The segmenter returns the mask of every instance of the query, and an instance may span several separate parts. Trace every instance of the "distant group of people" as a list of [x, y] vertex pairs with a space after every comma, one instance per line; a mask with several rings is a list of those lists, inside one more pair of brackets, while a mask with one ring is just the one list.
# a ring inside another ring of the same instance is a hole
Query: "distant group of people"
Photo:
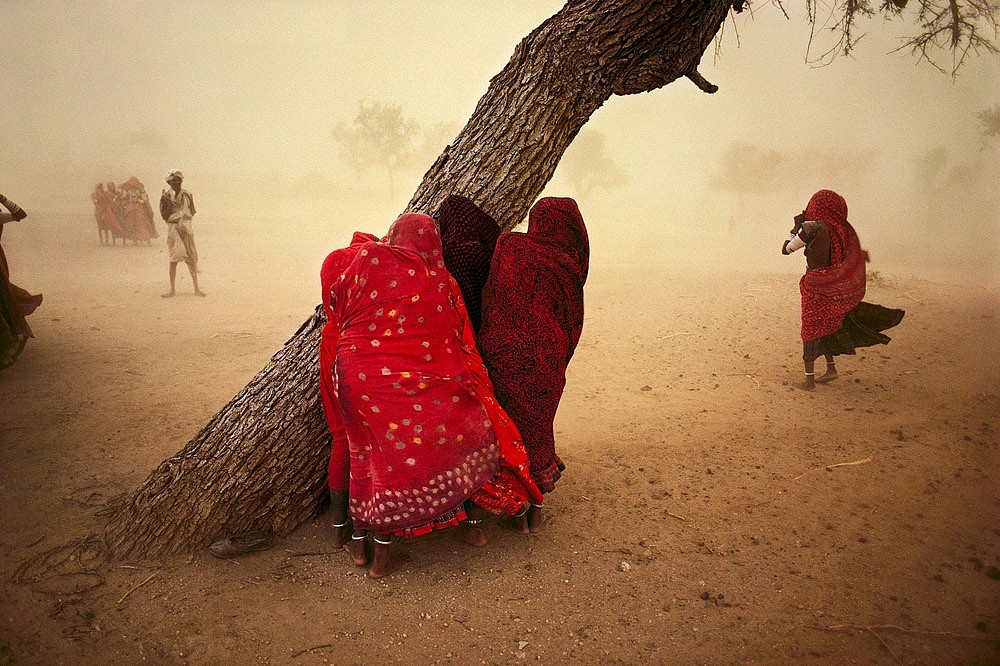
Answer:
[[374, 579], [389, 574], [400, 565], [389, 556], [392, 541], [455, 526], [462, 541], [479, 547], [487, 542], [479, 523], [488, 515], [502, 515], [506, 524], [525, 534], [542, 528], [543, 495], [552, 491], [565, 466], [555, 453], [553, 420], [565, 383], [565, 372], [583, 329], [583, 290], [589, 263], [589, 242], [581, 213], [572, 198], [541, 199], [530, 211], [528, 232], [501, 232], [496, 222], [468, 198], [453, 195], [444, 201], [434, 218], [413, 212], [398, 217], [383, 238], [357, 231], [350, 244], [328, 255], [319, 273], [326, 320], [319, 349], [321, 396], [333, 443], [328, 471], [335, 539]]
[[[134, 243], [149, 243], [151, 239], [160, 237], [155, 227], [153, 210], [143, 184], [134, 176], [118, 187], [112, 182], [97, 184], [91, 195], [101, 243], [105, 245], [116, 245], [119, 238], [123, 244], [128, 240]], [[161, 295], [166, 298], [176, 296], [176, 276], [177, 264], [185, 262], [191, 275], [195, 296], [206, 296], [198, 284], [198, 255], [193, 232], [192, 219], [196, 211], [192, 194], [182, 188], [183, 174], [180, 169], [170, 169], [166, 175], [167, 188], [163, 189], [159, 202], [159, 212], [167, 227], [167, 245], [169, 256], [169, 271], [170, 291]]]
[[106, 184], [98, 183], [91, 194], [100, 242], [104, 245], [116, 245], [120, 238], [123, 246], [129, 241], [148, 244], [152, 238], [158, 238], [153, 212], [143, 185], [134, 175], [119, 187], [113, 181]]
[[[97, 185], [92, 196], [101, 244], [114, 245], [119, 239], [145, 243], [157, 237], [152, 210], [144, 187], [137, 178], [133, 177], [118, 187], [112, 182]], [[178, 263], [184, 262], [190, 271], [195, 295], [205, 296], [198, 283], [198, 256], [191, 219], [196, 213], [193, 196], [181, 187], [183, 175], [179, 169], [172, 169], [165, 174], [168, 187], [163, 190], [159, 203], [160, 215], [168, 226], [167, 244], [169, 259], [170, 291], [161, 295], [168, 298], [176, 295], [176, 269]], [[0, 245], [0, 371], [14, 364], [24, 348], [28, 339], [34, 336], [26, 318], [42, 303], [42, 296], [33, 294], [10, 282], [10, 272], [6, 258]], [[0, 194], [0, 238], [5, 224], [24, 219], [28, 215], [20, 206]]]

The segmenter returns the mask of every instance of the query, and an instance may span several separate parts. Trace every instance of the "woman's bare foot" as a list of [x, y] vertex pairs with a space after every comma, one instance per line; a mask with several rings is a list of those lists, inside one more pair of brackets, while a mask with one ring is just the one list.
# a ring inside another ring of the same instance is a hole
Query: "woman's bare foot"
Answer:
[[201, 297], [205, 297], [206, 295], [206, 293], [200, 290], [195, 290], [194, 294]]
[[809, 391], [813, 390], [815, 387], [815, 381], [813, 375], [807, 375], [804, 381], [800, 385], [799, 383], [799, 388]]
[[360, 566], [367, 566], [371, 561], [367, 535], [353, 535], [349, 541], [343, 545], [344, 550], [349, 553], [355, 565]]
[[506, 528], [521, 534], [529, 534], [530, 530], [527, 510], [523, 510], [521, 514], [517, 515], [505, 515], [501, 517], [500, 522], [502, 526]]
[[839, 376], [837, 372], [835, 367], [828, 366], [826, 372], [821, 376], [815, 380], [818, 383], [826, 383], [835, 380]]
[[168, 298], [173, 297], [176, 295], [174, 291], [172, 291], [167, 293], [161, 294], [162, 299], [163, 298]]
[[478, 526], [480, 521], [470, 521], [462, 522], [458, 527], [458, 536], [459, 540], [475, 547], [483, 547], [487, 545], [488, 541], [484, 531]]
[[351, 539], [353, 528], [349, 521], [340, 525], [336, 524], [333, 525], [333, 534], [334, 544], [336, 548], [344, 547]]
[[545, 521], [542, 511], [543, 507], [532, 504], [529, 508], [526, 516], [526, 520], [528, 528], [531, 533], [536, 533], [540, 531], [545, 522]]
[[371, 568], [368, 574], [370, 578], [377, 579], [387, 576], [401, 569], [407, 561], [406, 557], [394, 559], [390, 557], [390, 543], [384, 543], [376, 538], [374, 541], [374, 556]]

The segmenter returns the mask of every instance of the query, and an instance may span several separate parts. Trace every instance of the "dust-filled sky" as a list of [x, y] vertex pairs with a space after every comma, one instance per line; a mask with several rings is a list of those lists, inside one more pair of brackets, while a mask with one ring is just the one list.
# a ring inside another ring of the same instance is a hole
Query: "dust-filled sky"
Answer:
[[[520, 40], [563, 4], [552, 0], [403, 1], [133, 2], [94, 0], [0, 0], [0, 65], [5, 85], [0, 113], [0, 190], [29, 210], [90, 214], [93, 184], [137, 175], [155, 197], [167, 168], [182, 168], [199, 207], [198, 225], [239, 217], [249, 228], [279, 220], [293, 232], [329, 221], [345, 241], [353, 227], [380, 232], [404, 206], [434, 156], [462, 125]], [[789, 20], [768, 3], [727, 23], [718, 53], [707, 52], [700, 71], [721, 90], [709, 96], [684, 79], [652, 93], [609, 100], [584, 130], [604, 141], [604, 158], [626, 176], [618, 185], [574, 193], [562, 169], [545, 193], [576, 196], [593, 232], [595, 252], [633, 261], [691, 257], [722, 264], [752, 260], [766, 270], [787, 265], [776, 249], [812, 191], [828, 186], [846, 195], [859, 234], [882, 270], [998, 285], [1000, 139], [986, 140], [977, 113], [1000, 102], [1000, 58], [986, 55], [975, 58], [953, 79], [905, 53], [893, 53], [900, 30], [873, 20], [855, 55], [820, 68], [806, 63], [810, 31], [796, 0]], [[350, 125], [361, 103], [396, 104], [419, 129], [427, 153], [398, 175], [391, 191], [380, 177], [360, 181], [340, 158], [330, 130], [337, 124]], [[822, 53], [829, 38], [819, 34], [811, 52]], [[571, 145], [563, 165], [581, 157]], [[945, 70], [952, 66], [948, 54], [938, 54]]]

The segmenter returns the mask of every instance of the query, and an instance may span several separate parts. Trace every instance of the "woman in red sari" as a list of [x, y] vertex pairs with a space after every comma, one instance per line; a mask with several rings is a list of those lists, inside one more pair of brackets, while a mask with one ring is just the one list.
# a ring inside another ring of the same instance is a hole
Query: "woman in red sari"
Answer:
[[331, 454], [328, 469], [328, 484], [330, 491], [333, 518], [334, 538], [337, 547], [346, 547], [359, 564], [366, 564], [366, 558], [364, 542], [353, 544], [351, 540], [351, 526], [348, 511], [350, 454], [335, 391], [333, 374], [337, 351], [340, 323], [330, 304], [330, 293], [334, 282], [340, 278], [364, 243], [378, 241], [375, 236], [361, 232], [355, 232], [350, 245], [330, 253], [323, 262], [320, 272], [322, 301], [327, 320], [321, 332], [321, 341], [319, 350], [320, 390], [322, 405], [332, 438]]
[[[855, 348], [889, 343], [890, 337], [880, 332], [901, 323], [905, 311], [865, 302], [867, 252], [862, 249], [856, 232], [848, 220], [848, 207], [843, 197], [830, 190], [820, 190], [812, 196], [805, 210], [794, 217], [794, 226], [789, 237], [782, 246], [782, 253], [786, 255], [804, 247], [807, 264], [806, 272], [800, 280], [802, 322], [801, 331], [805, 377], [802, 388], [812, 391], [816, 382], [825, 383], [838, 378], [834, 356], [844, 354], [855, 354]], [[827, 370], [819, 379], [815, 379], [814, 362], [821, 355], [825, 357]]]
[[104, 208], [106, 216], [106, 222], [111, 231], [112, 241], [112, 245], [116, 244], [116, 239], [121, 238], [124, 246], [129, 234], [123, 223], [121, 200], [114, 182], [108, 181], [106, 189], [104, 193]]
[[[529, 225], [526, 233], [508, 232], [499, 237], [482, 297], [482, 322], [478, 337], [479, 347], [494, 383], [497, 397], [519, 428], [529, 455], [532, 476], [543, 494], [551, 492], [565, 467], [555, 450], [554, 421], [566, 381], [566, 371], [582, 332], [584, 317], [584, 288], [589, 266], [589, 240], [582, 216], [575, 201], [570, 198], [547, 197], [538, 201], [529, 212]], [[542, 525], [542, 502], [536, 502], [514, 524], [521, 531], [537, 531]]]
[[369, 575], [378, 579], [395, 569], [388, 550], [393, 537], [411, 537], [462, 524], [466, 542], [485, 545], [485, 537], [466, 513], [472, 503], [493, 514], [515, 514], [542, 495], [531, 479], [526, 453], [516, 427], [497, 402], [477, 348], [458, 285], [444, 267], [440, 237], [435, 221], [427, 215], [404, 214], [392, 225], [384, 242], [355, 237], [355, 243], [326, 269], [331, 279], [328, 300], [329, 328], [322, 345], [335, 348], [330, 409], [327, 415], [334, 441], [331, 458], [331, 492], [342, 492], [345, 449], [349, 454], [348, 507], [354, 534], [348, 548], [359, 564], [368, 562], [362, 547], [367, 536], [372, 537], [374, 554]]

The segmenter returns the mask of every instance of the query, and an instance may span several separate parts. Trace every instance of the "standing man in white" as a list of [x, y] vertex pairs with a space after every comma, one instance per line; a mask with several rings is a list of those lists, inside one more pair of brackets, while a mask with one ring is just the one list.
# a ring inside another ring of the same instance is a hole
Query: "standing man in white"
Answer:
[[192, 195], [181, 187], [183, 175], [179, 169], [172, 169], [166, 173], [166, 180], [170, 188], [163, 190], [160, 200], [160, 212], [168, 227], [167, 243], [170, 263], [169, 271], [170, 283], [170, 292], [161, 295], [165, 298], [176, 296], [175, 284], [177, 264], [182, 261], [186, 263], [190, 272], [195, 294], [202, 297], [207, 295], [198, 288], [198, 257], [193, 232], [192, 219], [196, 212]]

